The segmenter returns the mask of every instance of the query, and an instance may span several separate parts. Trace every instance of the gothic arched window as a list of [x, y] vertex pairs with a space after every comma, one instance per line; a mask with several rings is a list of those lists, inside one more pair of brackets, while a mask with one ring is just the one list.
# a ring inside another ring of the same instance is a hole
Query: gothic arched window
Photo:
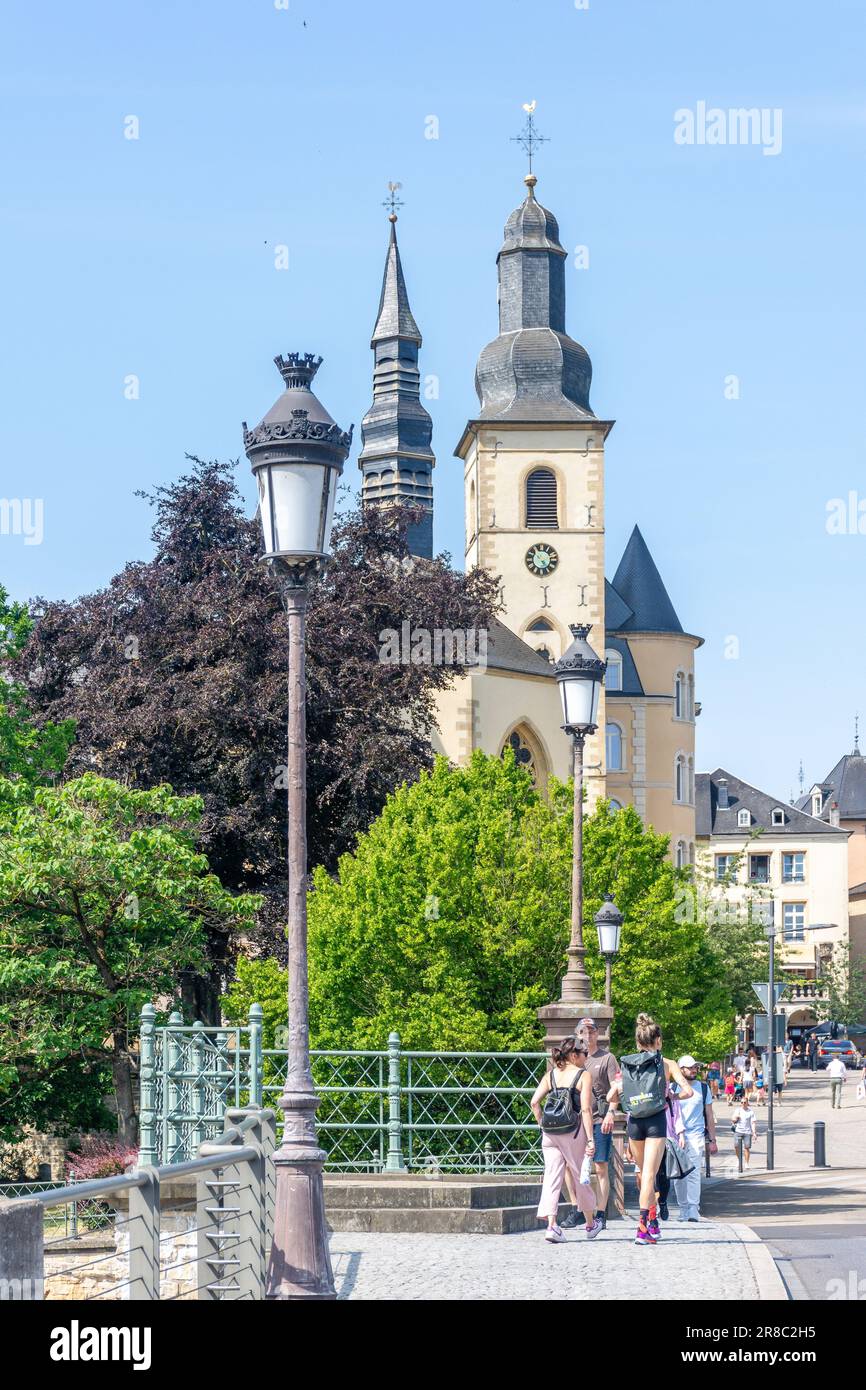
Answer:
[[507, 748], [512, 750], [516, 764], [526, 769], [535, 785], [543, 789], [547, 780], [547, 768], [544, 754], [536, 740], [524, 725], [520, 725], [509, 734], [502, 747], [500, 756], [504, 758]]
[[526, 527], [558, 528], [557, 483], [555, 472], [547, 468], [536, 468], [528, 475], [525, 486], [526, 512]]

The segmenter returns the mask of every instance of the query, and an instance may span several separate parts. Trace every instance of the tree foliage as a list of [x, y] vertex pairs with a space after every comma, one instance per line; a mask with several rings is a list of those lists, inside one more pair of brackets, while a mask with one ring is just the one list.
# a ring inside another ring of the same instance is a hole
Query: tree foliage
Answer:
[[[167, 782], [180, 792], [202, 795], [201, 845], [218, 877], [231, 889], [261, 893], [269, 950], [282, 950], [285, 907], [286, 798], [285, 794], [287, 633], [278, 591], [260, 558], [258, 520], [246, 517], [230, 464], [195, 460], [185, 477], [147, 497], [154, 508], [154, 558], [129, 564], [104, 590], [70, 603], [39, 603], [36, 623], [17, 669], [42, 720], [74, 718], [78, 735], [69, 760], [72, 773], [94, 770], [144, 788]], [[447, 556], [413, 563], [407, 556], [406, 531], [411, 512], [371, 509], [346, 515], [335, 527], [333, 563], [313, 591], [308, 620], [308, 824], [310, 863], [331, 867], [381, 810], [390, 792], [430, 764], [435, 692], [449, 681], [455, 668], [379, 662], [380, 633], [409, 621], [414, 627], [464, 629], [489, 625], [495, 603], [495, 582], [481, 570], [462, 576], [451, 569]]]
[[853, 951], [850, 940], [835, 945], [831, 959], [824, 965], [822, 973], [828, 993], [829, 1009], [829, 1018], [848, 1027], [861, 1027], [866, 1017], [866, 962]]
[[[390, 796], [379, 818], [340, 861], [335, 877], [317, 869], [309, 908], [311, 1017], [314, 1045], [344, 1048], [380, 1048], [394, 1028], [409, 1048], [490, 1050], [539, 1046], [542, 1034], [535, 1010], [559, 995], [569, 934], [572, 845], [572, 786], [553, 783], [549, 798], [541, 797], [509, 752], [502, 760], [476, 752], [468, 767], [451, 768], [444, 759]], [[621, 953], [613, 970], [614, 1047], [631, 1049], [634, 1017], [642, 1008], [655, 1014], [665, 1029], [666, 1047], [705, 1053], [719, 1051], [732, 1036], [732, 1003], [718, 982], [704, 927], [677, 919], [677, 889], [681, 876], [669, 861], [667, 839], [645, 828], [631, 807], [614, 813], [605, 802], [584, 822], [585, 938], [594, 998], [603, 997], [604, 972], [592, 919], [607, 892], [612, 892], [625, 918]], [[264, 1004], [268, 1037], [284, 1020], [285, 976], [273, 960], [247, 962], [227, 1000], [229, 1015], [239, 1020], [254, 999]]]
[[68, 1105], [49, 1115], [48, 1105], [62, 1103], [57, 1079], [94, 1069], [98, 1075], [110, 1064], [117, 1104], [119, 1136], [132, 1142], [136, 1132], [132, 1048], [142, 1003], [175, 992], [179, 972], [202, 966], [206, 928], [226, 934], [250, 926], [257, 903], [253, 897], [233, 897], [220, 884], [195, 846], [195, 830], [201, 814], [200, 799], [176, 797], [168, 786], [137, 792], [91, 773], [57, 787], [30, 787], [21, 780], [0, 779], [0, 1115], [6, 1131], [39, 1115], [42, 1122], [72, 1118]]
[[69, 719], [57, 724], [48, 721], [40, 728], [29, 713], [21, 684], [9, 679], [3, 674], [18, 659], [27, 644], [33, 625], [26, 605], [10, 602], [7, 591], [0, 584], [0, 775], [12, 778], [21, 778], [32, 783], [54, 779], [64, 766], [74, 734], [74, 725]]

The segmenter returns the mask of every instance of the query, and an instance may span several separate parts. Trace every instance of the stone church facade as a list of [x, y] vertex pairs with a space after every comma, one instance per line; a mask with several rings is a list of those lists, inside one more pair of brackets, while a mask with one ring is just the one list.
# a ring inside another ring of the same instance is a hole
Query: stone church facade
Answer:
[[[552, 666], [570, 642], [569, 623], [590, 623], [589, 641], [608, 662], [597, 733], [587, 740], [585, 759], [588, 809], [605, 795], [618, 805], [633, 805], [646, 823], [671, 837], [671, 854], [679, 863], [693, 861], [695, 838], [695, 651], [703, 640], [684, 631], [641, 533], [636, 527], [611, 583], [605, 580], [605, 449], [614, 421], [598, 419], [590, 406], [591, 364], [587, 351], [566, 332], [565, 253], [556, 218], [535, 198], [536, 177], [529, 174], [525, 199], [508, 219], [497, 260], [499, 333], [479, 354], [475, 382], [480, 408], [468, 421], [454, 452], [463, 464], [465, 507], [465, 562], [499, 576], [504, 610], [488, 636], [486, 660], [439, 695], [437, 750], [456, 763], [466, 762], [476, 748], [497, 756], [510, 745], [542, 789], [551, 775], [565, 780], [571, 773], [571, 742], [561, 730], [561, 708]], [[424, 519], [410, 534], [410, 548], [422, 559], [432, 554], [432, 421], [419, 399], [421, 334], [410, 308], [393, 213], [375, 333], [374, 401], [362, 424], [362, 495], [366, 506], [400, 502], [424, 508]]]

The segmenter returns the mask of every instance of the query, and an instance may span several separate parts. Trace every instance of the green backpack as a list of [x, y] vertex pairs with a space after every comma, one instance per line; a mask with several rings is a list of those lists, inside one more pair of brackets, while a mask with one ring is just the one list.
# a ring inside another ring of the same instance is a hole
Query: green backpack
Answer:
[[664, 1109], [666, 1101], [666, 1080], [662, 1053], [654, 1051], [637, 1053], [619, 1058], [622, 1081], [622, 1109], [624, 1114], [638, 1118], [645, 1118], [658, 1114]]

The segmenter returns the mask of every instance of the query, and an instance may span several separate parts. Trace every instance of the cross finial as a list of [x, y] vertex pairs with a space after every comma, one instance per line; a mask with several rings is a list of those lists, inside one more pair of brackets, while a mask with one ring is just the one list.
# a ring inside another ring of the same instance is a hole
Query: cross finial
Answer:
[[389, 221], [395, 223], [397, 219], [396, 209], [403, 206], [402, 200], [396, 195], [403, 185], [399, 182], [388, 182], [389, 195], [382, 205], [390, 209], [389, 216]]
[[527, 116], [525, 126], [519, 135], [511, 138], [512, 142], [519, 143], [529, 157], [529, 173], [532, 174], [532, 165], [533, 153], [540, 144], [547, 142], [548, 137], [544, 137], [537, 132], [534, 122], [534, 118], [537, 102], [535, 100], [523, 104], [523, 109]]

